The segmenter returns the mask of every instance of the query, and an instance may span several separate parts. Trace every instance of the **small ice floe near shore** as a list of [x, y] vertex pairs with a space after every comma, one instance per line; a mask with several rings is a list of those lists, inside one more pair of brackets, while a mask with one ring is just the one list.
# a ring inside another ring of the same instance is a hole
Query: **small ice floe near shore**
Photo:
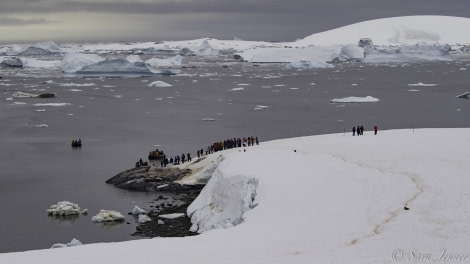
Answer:
[[175, 213], [171, 214], [159, 215], [158, 217], [166, 219], [173, 219], [183, 217], [186, 215], [183, 213]]
[[138, 217], [138, 221], [139, 223], [143, 223], [152, 221], [151, 218], [144, 214], [140, 214]]
[[150, 87], [172, 87], [172, 85], [162, 81], [155, 81], [149, 84], [147, 85]]
[[48, 215], [57, 216], [66, 216], [83, 214], [87, 214], [87, 209], [81, 210], [81, 209], [78, 204], [72, 203], [68, 201], [61, 201], [54, 205], [50, 205], [50, 209], [47, 210], [48, 214]]
[[420, 82], [412, 84], [408, 84], [408, 86], [417, 87], [415, 86], [428, 87], [436, 86], [439, 84], [428, 84]]
[[92, 217], [92, 221], [96, 223], [105, 222], [121, 222], [125, 220], [125, 217], [119, 212], [111, 210], [107, 210], [101, 209], [99, 213], [96, 215]]
[[132, 215], [137, 215], [146, 214], [147, 212], [143, 209], [137, 206], [135, 206], [132, 212]]
[[65, 244], [59, 243], [57, 243], [51, 246], [51, 249], [58, 248], [62, 248], [76, 246], [82, 245], [84, 244], [77, 239], [73, 238], [71, 241], [71, 242]]
[[330, 100], [331, 103], [359, 103], [372, 102], [376, 102], [381, 101], [377, 98], [375, 98], [371, 96], [368, 96], [364, 97], [350, 97], [335, 99]]

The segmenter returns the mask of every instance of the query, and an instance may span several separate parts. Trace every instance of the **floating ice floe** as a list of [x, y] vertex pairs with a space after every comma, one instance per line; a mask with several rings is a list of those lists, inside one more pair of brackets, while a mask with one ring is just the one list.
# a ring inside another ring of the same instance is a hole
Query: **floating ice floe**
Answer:
[[83, 84], [75, 83], [63, 83], [61, 84], [60, 85], [60, 86], [65, 87], [85, 87], [94, 86], [97, 84], [93, 83], [81, 83]]
[[408, 86], [417, 87], [415, 86], [429, 87], [436, 86], [439, 84], [428, 84], [420, 82], [412, 84], [408, 84]]
[[169, 214], [161, 215], [157, 216], [160, 218], [169, 219], [173, 219], [183, 217], [185, 216], [185, 213], [172, 213], [174, 214]]
[[71, 105], [70, 103], [36, 103], [38, 104], [33, 104], [33, 106], [48, 106], [59, 107]]
[[254, 107], [254, 110], [261, 110], [271, 108], [269, 106], [261, 105], [256, 105], [258, 106]]
[[376, 102], [380, 101], [380, 100], [371, 96], [367, 96], [365, 97], [349, 97], [337, 99], [334, 99], [330, 100], [330, 102], [335, 103], [361, 103], [372, 102]]
[[152, 219], [148, 216], [144, 214], [140, 214], [138, 217], [138, 221], [139, 223], [143, 223], [152, 221]]
[[51, 205], [49, 209], [47, 211], [49, 215], [56, 216], [67, 216], [74, 215], [85, 214], [87, 213], [87, 209], [81, 210], [78, 204], [72, 203], [68, 201], [61, 201], [54, 205]]
[[62, 248], [75, 246], [84, 245], [80, 241], [74, 238], [71, 241], [71, 242], [65, 244], [59, 243], [55, 244], [51, 246], [51, 249], [58, 248]]
[[286, 69], [295, 69], [304, 70], [309, 69], [328, 68], [334, 68], [334, 66], [330, 64], [325, 62], [309, 61], [295, 61], [297, 62], [292, 62], [286, 65]]
[[137, 206], [136, 206], [133, 208], [132, 215], [137, 215], [146, 214], [147, 212], [141, 208]]
[[242, 87], [238, 87], [236, 88], [232, 88], [231, 91], [242, 91], [246, 90]]
[[149, 84], [147, 85], [150, 87], [171, 87], [172, 85], [162, 81], [155, 81]]
[[125, 220], [125, 217], [119, 212], [111, 210], [105, 210], [101, 209], [99, 213], [96, 215], [92, 217], [92, 221], [96, 223], [103, 222], [120, 222]]

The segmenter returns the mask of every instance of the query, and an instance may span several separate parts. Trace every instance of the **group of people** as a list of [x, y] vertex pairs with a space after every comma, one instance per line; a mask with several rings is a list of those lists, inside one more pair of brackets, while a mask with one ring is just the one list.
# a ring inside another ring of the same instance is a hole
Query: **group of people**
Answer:
[[[206, 155], [219, 151], [233, 148], [242, 147], [252, 146], [259, 145], [259, 142], [258, 137], [256, 137], [250, 136], [252, 137], [237, 138], [229, 139], [222, 141], [216, 142], [206, 148], [205, 155]], [[203, 149], [201, 149], [197, 151], [198, 158], [204, 155], [204, 153]]]
[[[355, 136], [357, 132], [357, 134], [358, 136], [363, 135], [364, 131], [364, 128], [362, 124], [361, 126], [357, 126], [357, 128], [355, 127], [352, 128], [352, 135]], [[374, 125], [373, 130], [374, 128], [374, 134], [377, 135], [378, 127], [377, 125]]]
[[[259, 145], [258, 137], [249, 136], [251, 137], [238, 138], [228, 139], [223, 141], [219, 141], [212, 144], [208, 146], [205, 150], [205, 152], [203, 148], [197, 150], [197, 157], [200, 158], [204, 156], [215, 152], [233, 148], [252, 146]], [[165, 167], [169, 165], [169, 164], [176, 165], [182, 164], [186, 162], [192, 162], [191, 153], [182, 154], [169, 158], [165, 156], [162, 158], [155, 158], [160, 160], [160, 166]], [[148, 162], [143, 162], [141, 158], [136, 164], [136, 167], [148, 166]], [[158, 156], [164, 152], [157, 150], [154, 152], [150, 152], [148, 156], [156, 154]]]
[[71, 145], [73, 147], [80, 147], [82, 146], [82, 142], [81, 139], [75, 140], [77, 139], [73, 139]]

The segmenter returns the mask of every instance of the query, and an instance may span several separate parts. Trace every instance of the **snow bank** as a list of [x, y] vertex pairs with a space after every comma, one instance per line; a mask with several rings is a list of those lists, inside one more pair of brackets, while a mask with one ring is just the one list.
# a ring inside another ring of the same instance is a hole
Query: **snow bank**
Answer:
[[211, 178], [200, 194], [192, 204], [188, 208], [188, 214], [191, 218], [192, 224], [191, 231], [201, 233], [216, 228], [225, 228], [240, 224], [243, 220], [243, 214], [255, 206], [254, 202], [256, 195], [256, 190], [258, 186], [258, 181], [255, 177], [242, 175], [224, 173], [222, 163], [218, 167], [213, 173]]
[[62, 202], [58, 202], [58, 204], [52, 205], [50, 207], [47, 211], [49, 215], [58, 216], [63, 216], [76, 215], [83, 214], [87, 213], [87, 209], [81, 210], [77, 203], [75, 204], [68, 201], [60, 201]]
[[112, 222], [116, 221], [117, 222], [126, 220], [125, 219], [125, 217], [120, 213], [116, 211], [110, 210], [105, 210], [101, 209], [99, 213], [96, 215], [92, 217], [92, 221], [96, 223], [97, 222]]
[[365, 97], [349, 97], [337, 99], [334, 99], [330, 100], [330, 102], [335, 103], [363, 103], [372, 102], [376, 102], [380, 101], [380, 100], [371, 96], [367, 96]]
[[71, 241], [71, 242], [64, 244], [58, 243], [51, 246], [51, 248], [62, 248], [76, 246], [83, 245], [80, 241], [74, 238]]

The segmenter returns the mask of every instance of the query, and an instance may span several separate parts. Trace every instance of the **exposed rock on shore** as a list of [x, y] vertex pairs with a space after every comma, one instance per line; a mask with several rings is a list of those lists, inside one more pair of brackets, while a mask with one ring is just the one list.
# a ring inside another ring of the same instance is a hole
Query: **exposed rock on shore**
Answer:
[[144, 191], [168, 191], [189, 190], [194, 188], [194, 186], [187, 185], [183, 185], [173, 182], [181, 179], [187, 175], [191, 174], [191, 169], [185, 168], [184, 170], [177, 167], [172, 167], [162, 168], [151, 166], [145, 166], [143, 167], [135, 168], [127, 170], [118, 174], [106, 181], [107, 184], [112, 184], [116, 187], [126, 189]]

